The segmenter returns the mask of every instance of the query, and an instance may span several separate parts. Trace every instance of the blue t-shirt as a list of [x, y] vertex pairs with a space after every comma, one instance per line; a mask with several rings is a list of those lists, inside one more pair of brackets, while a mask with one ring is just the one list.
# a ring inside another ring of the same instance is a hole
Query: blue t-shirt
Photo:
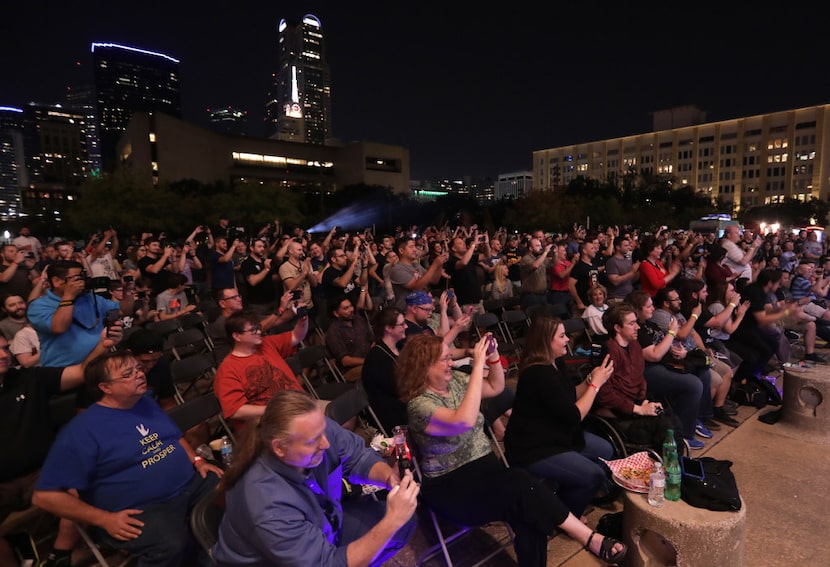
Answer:
[[119, 303], [92, 293], [83, 293], [76, 298], [73, 307], [73, 320], [65, 333], [57, 334], [51, 332], [52, 321], [61, 299], [50, 289], [45, 295], [31, 302], [27, 311], [27, 316], [38, 335], [41, 350], [40, 365], [46, 367], [61, 367], [70, 366], [82, 362], [96, 346], [100, 339], [104, 326], [107, 310], [119, 309]]
[[144, 396], [130, 409], [116, 409], [94, 404], [78, 415], [62, 429], [46, 459], [37, 486], [37, 490], [64, 490], [74, 488], [78, 490], [82, 500], [103, 510], [116, 511], [132, 508], [142, 509], [151, 504], [166, 501], [179, 493], [193, 477], [194, 471], [186, 452], [179, 443], [182, 433], [160, 406], [148, 396]]

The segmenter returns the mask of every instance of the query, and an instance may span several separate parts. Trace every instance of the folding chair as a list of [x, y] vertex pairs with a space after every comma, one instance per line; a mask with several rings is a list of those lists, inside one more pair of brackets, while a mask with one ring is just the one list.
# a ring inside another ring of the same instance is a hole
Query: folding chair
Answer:
[[490, 312], [500, 316], [504, 311], [504, 307], [505, 303], [504, 299], [488, 299], [483, 301], [483, 306], [486, 312]]
[[[356, 416], [360, 427], [374, 435], [377, 431], [382, 433], [384, 437], [388, 437], [377, 415], [371, 407], [366, 393], [361, 381], [348, 384], [355, 386], [331, 400], [325, 409], [326, 415], [342, 425]], [[367, 422], [366, 415], [371, 418], [372, 423]]]
[[[453, 526], [458, 529], [449, 536], [445, 535], [438, 517], [435, 512], [422, 500], [419, 505], [424, 507], [428, 512], [436, 535], [438, 543], [424, 551], [417, 561], [416, 566], [420, 567], [430, 561], [438, 554], [442, 552], [447, 567], [454, 567], [448, 546], [464, 537], [471, 534], [481, 526]], [[514, 536], [512, 530], [506, 522], [492, 522], [492, 524], [504, 524], [508, 536], [507, 541], [499, 542], [498, 546], [487, 554], [488, 555], [475, 563], [472, 567], [479, 567], [487, 564], [494, 557], [513, 545]], [[406, 435], [415, 475], [418, 480], [423, 478], [418, 460], [420, 455], [419, 449], [410, 435]]]
[[174, 358], [180, 360], [188, 356], [200, 353], [212, 353], [212, 345], [205, 332], [196, 328], [191, 328], [170, 334], [167, 338], [166, 343], [170, 347], [170, 351]]
[[568, 351], [571, 356], [575, 355], [573, 346], [577, 340], [584, 332], [586, 328], [584, 320], [580, 318], [570, 318], [564, 320], [563, 323], [564, 329], [566, 333], [570, 338], [568, 345]]
[[165, 338], [172, 334], [182, 330], [178, 318], [169, 319], [160, 321], [148, 322], [145, 327], [154, 331], [160, 334]]
[[349, 390], [354, 388], [357, 383], [341, 382], [331, 382], [321, 383], [315, 386], [308, 377], [298, 357], [295, 355], [284, 360], [295, 375], [302, 383], [305, 390], [315, 398], [322, 400], [333, 400]]
[[[332, 361], [332, 356], [324, 345], [319, 345], [309, 345], [302, 347], [298, 350], [297, 355], [303, 369], [312, 369], [316, 371], [317, 376], [321, 381], [325, 382], [325, 374], [328, 373], [335, 381], [344, 382], [346, 381], [336, 363]], [[311, 375], [307, 377], [311, 380]]]
[[217, 543], [220, 524], [225, 512], [225, 492], [220, 490], [214, 490], [196, 503], [190, 514], [190, 526], [194, 537], [205, 552], [212, 558], [212, 548]]
[[221, 425], [221, 431], [211, 431], [211, 439], [218, 438], [226, 434], [235, 445], [236, 440], [233, 430], [223, 417], [220, 403], [213, 393], [207, 393], [190, 399], [183, 404], [172, 407], [165, 411], [181, 430], [185, 431], [202, 423], [215, 420]]
[[473, 315], [472, 330], [477, 340], [480, 340], [487, 332], [491, 332], [494, 336], [498, 337], [502, 335], [501, 327], [499, 317], [494, 313], [486, 312]]
[[180, 359], [176, 359], [171, 362], [171, 373], [177, 402], [181, 404], [185, 402], [185, 397], [192, 389], [198, 391], [198, 384], [203, 380], [208, 381], [208, 387], [204, 390], [208, 392], [212, 391], [213, 381], [216, 371], [215, 363], [212, 356], [206, 353], [199, 353]]
[[[84, 542], [98, 563], [99, 567], [123, 567], [131, 563], [132, 558], [128, 553], [115, 550], [111, 550], [95, 541], [84, 525], [78, 522], [72, 522]], [[112, 562], [108, 561], [105, 557], [104, 552], [106, 552]], [[113, 556], [117, 557], [120, 561], [115, 562]]]

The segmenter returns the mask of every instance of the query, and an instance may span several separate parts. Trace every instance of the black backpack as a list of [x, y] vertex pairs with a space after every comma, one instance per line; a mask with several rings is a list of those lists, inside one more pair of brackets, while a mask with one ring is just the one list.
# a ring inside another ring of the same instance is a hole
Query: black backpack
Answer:
[[681, 498], [691, 506], [717, 511], [733, 511], [740, 510], [742, 506], [736, 480], [731, 470], [732, 462], [728, 460], [719, 460], [707, 457], [698, 458], [704, 470], [704, 476], [703, 480], [683, 474], [681, 482]]

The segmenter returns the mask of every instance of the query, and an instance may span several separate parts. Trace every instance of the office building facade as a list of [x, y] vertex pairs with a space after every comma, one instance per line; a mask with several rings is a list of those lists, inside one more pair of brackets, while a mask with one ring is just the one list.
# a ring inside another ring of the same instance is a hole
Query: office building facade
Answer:
[[160, 111], [175, 117], [181, 117], [181, 106], [179, 60], [165, 54], [112, 43], [93, 43], [91, 47], [96, 98], [97, 125], [103, 168], [108, 171], [114, 170], [117, 165], [115, 148], [120, 137], [129, 123], [134, 112]]
[[136, 113], [118, 145], [119, 159], [140, 181], [158, 185], [189, 179], [208, 184], [222, 183], [232, 185], [243, 183], [258, 185], [273, 184], [292, 189], [329, 193], [351, 185], [384, 186], [397, 193], [409, 193], [409, 151], [402, 147], [363, 141], [337, 146], [324, 146], [281, 141], [273, 139], [221, 134], [161, 113]]
[[29, 183], [28, 170], [25, 163], [23, 109], [3, 106], [0, 110], [0, 220], [7, 221], [17, 218], [21, 209], [21, 193]]
[[273, 75], [266, 105], [266, 124], [269, 136], [276, 139], [316, 145], [325, 145], [332, 135], [331, 116], [331, 94], [330, 75], [324, 52], [324, 37], [320, 20], [312, 14], [306, 14], [299, 24], [290, 24], [284, 19], [280, 21], [278, 29], [278, 46], [279, 58], [278, 71]]
[[696, 190], [731, 206], [733, 214], [755, 206], [777, 203], [789, 198], [807, 201], [813, 198], [830, 201], [830, 105], [820, 105], [716, 122], [701, 121], [703, 115], [683, 109], [678, 113], [674, 109], [655, 113], [655, 131], [648, 133], [542, 150], [533, 151], [533, 187], [538, 190], [557, 190], [565, 187], [578, 176], [621, 185], [624, 176], [641, 174], [674, 176], [680, 186], [692, 186]]
[[505, 174], [500, 174], [497, 179], [494, 198], [499, 199], [508, 198], [517, 199], [524, 196], [529, 193], [533, 185], [533, 175], [531, 171], [521, 171]]

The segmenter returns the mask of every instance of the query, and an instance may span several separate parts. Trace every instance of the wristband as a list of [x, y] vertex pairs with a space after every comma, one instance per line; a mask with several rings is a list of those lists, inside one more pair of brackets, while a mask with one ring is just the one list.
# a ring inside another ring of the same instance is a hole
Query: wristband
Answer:
[[667, 334], [671, 336], [676, 338], [677, 336], [677, 332], [673, 330], [668, 330]]
[[732, 302], [730, 302], [726, 305], [729, 307], [735, 308], [736, 306], [736, 304]]
[[204, 458], [200, 456], [196, 455], [192, 461], [192, 465], [195, 467], [198, 463], [204, 461]]
[[592, 389], [597, 393], [599, 392], [600, 388], [594, 384], [589, 382], [588, 387]]
[[63, 300], [59, 302], [58, 307], [73, 306], [75, 301], [73, 300]]
[[696, 320], [699, 319], [699, 314], [693, 313], [690, 316]]
[[493, 361], [488, 360], [486, 361], [488, 365], [498, 364], [501, 362], [500, 358]]
[[286, 310], [281, 307], [279, 309], [278, 307], [277, 314], [278, 316], [282, 316]]

